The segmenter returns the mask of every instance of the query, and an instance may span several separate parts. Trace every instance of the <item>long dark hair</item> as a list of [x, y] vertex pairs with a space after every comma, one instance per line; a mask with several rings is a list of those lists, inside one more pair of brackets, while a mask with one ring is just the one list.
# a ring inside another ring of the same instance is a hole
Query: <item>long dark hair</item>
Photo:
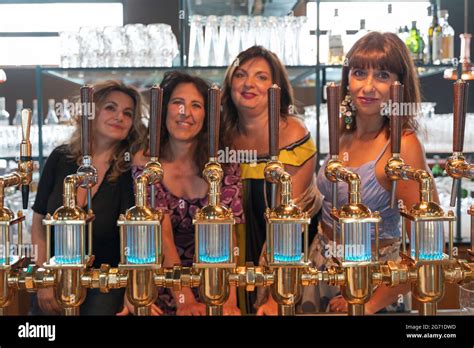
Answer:
[[260, 57], [266, 60], [271, 69], [272, 78], [272, 82], [278, 85], [281, 89], [281, 96], [280, 113], [282, 118], [286, 119], [290, 113], [289, 111], [290, 105], [294, 104], [293, 90], [289, 81], [286, 70], [277, 55], [261, 46], [253, 46], [239, 53], [233, 64], [230, 65], [227, 69], [224, 81], [222, 98], [223, 108], [223, 119], [226, 131], [232, 134], [238, 131], [238, 113], [235, 105], [232, 99], [231, 90], [232, 79], [236, 70], [242, 64], [251, 59]]
[[[346, 55], [347, 64], [345, 64], [342, 70], [341, 91], [341, 102], [348, 92], [349, 76], [350, 70], [355, 68], [362, 69], [372, 68], [377, 69], [386, 70], [397, 75], [399, 80], [404, 86], [404, 92], [403, 99], [404, 103], [415, 103], [411, 105], [420, 105], [421, 97], [419, 81], [416, 68], [405, 44], [397, 35], [390, 33], [370, 32], [358, 40]], [[416, 132], [418, 129], [418, 123], [415, 118], [418, 115], [408, 115], [403, 117], [402, 128], [408, 132]], [[384, 117], [384, 127], [388, 137], [389, 131], [389, 117]], [[354, 126], [348, 131], [342, 124], [341, 128], [341, 132], [353, 132], [356, 128], [356, 123], [354, 119]]]
[[[163, 90], [163, 118], [161, 130], [160, 151], [160, 157], [162, 157], [166, 154], [168, 150], [170, 134], [169, 133], [166, 126], [167, 112], [167, 107], [174, 89], [179, 85], [185, 83], [189, 83], [193, 84], [201, 95], [204, 101], [204, 106], [206, 111], [202, 129], [197, 136], [196, 142], [197, 142], [194, 153], [192, 156], [195, 164], [199, 170], [199, 175], [202, 175], [202, 171], [209, 158], [208, 131], [208, 117], [207, 113], [208, 103], [208, 90], [210, 86], [208, 82], [201, 78], [178, 71], [170, 71], [165, 74], [161, 83], [160, 86]], [[220, 138], [222, 139], [223, 135], [221, 134]]]

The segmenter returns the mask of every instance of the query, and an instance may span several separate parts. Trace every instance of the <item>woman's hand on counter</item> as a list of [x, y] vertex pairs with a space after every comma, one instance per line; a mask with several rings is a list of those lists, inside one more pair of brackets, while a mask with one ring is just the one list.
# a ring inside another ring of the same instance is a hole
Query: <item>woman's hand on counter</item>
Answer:
[[186, 303], [178, 306], [177, 309], [176, 315], [181, 316], [202, 316], [206, 315], [206, 308], [205, 304], [197, 302], [198, 301], [191, 301], [193, 302]]
[[42, 312], [46, 314], [59, 315], [62, 311], [61, 307], [56, 300], [54, 293], [54, 288], [44, 288], [42, 289], [38, 289], [37, 296], [38, 304]]
[[[129, 302], [126, 295], [124, 297], [124, 308], [119, 312], [115, 315], [120, 316], [135, 315], [135, 309], [133, 305]], [[151, 304], [151, 316], [158, 316], [163, 315], [163, 311], [155, 304]]]
[[241, 314], [241, 313], [240, 309], [234, 304], [225, 303], [223, 307], [223, 314], [226, 316], [240, 316]]
[[346, 313], [348, 312], [348, 304], [346, 300], [341, 296], [343, 295], [338, 295], [330, 300], [329, 304], [329, 308], [331, 312]]

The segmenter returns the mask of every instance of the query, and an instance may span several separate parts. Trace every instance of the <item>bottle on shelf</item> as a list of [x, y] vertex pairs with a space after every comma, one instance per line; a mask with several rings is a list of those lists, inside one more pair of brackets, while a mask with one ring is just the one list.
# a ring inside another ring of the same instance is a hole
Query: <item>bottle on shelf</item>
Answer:
[[13, 125], [21, 125], [21, 114], [23, 107], [23, 101], [22, 99], [18, 99], [17, 101], [16, 99], [16, 110], [14, 118], [12, 122]]
[[59, 120], [56, 114], [55, 109], [55, 100], [53, 99], [48, 99], [48, 112], [46, 117], [44, 121], [44, 124], [51, 125], [58, 124], [59, 122]]
[[434, 2], [432, 10], [432, 22], [428, 30], [428, 59], [427, 63], [434, 64], [432, 63], [440, 62], [441, 41], [442, 37], [442, 27], [439, 25], [437, 6]]
[[342, 23], [340, 23], [339, 18], [338, 9], [334, 9], [334, 16], [331, 23], [328, 33], [329, 47], [328, 64], [343, 64], [344, 60], [344, 56], [343, 37], [345, 36], [342, 27]]
[[33, 99], [32, 103], [33, 105], [32, 123], [33, 125], [37, 125], [38, 123], [39, 114], [38, 113], [38, 101], [37, 99]]
[[10, 114], [6, 111], [5, 104], [6, 106], [6, 101], [5, 97], [0, 97], [0, 126], [8, 126], [9, 124], [9, 120]]
[[405, 25], [404, 27], [402, 26], [399, 27], [398, 33], [398, 37], [404, 42], [406, 42], [406, 41], [409, 36], [409, 31], [408, 26]]
[[390, 32], [395, 33], [396, 31], [396, 25], [397, 21], [393, 13], [393, 7], [391, 3], [390, 2], [387, 6], [387, 13], [386, 17], [384, 21], [384, 25], [383, 30], [386, 32]]
[[442, 29], [440, 57], [441, 63], [446, 64], [450, 64], [454, 56], [454, 35], [455, 33], [453, 28], [448, 22], [449, 14], [447, 10], [440, 10], [440, 24]]
[[67, 99], [63, 99], [62, 101], [60, 117], [59, 118], [59, 123], [62, 124], [71, 124], [72, 120], [72, 118], [71, 114], [69, 110], [69, 100]]
[[355, 41], [356, 41], [367, 34], [370, 31], [366, 29], [366, 23], [365, 19], [361, 19], [360, 22], [360, 27], [358, 31], [355, 35]]
[[412, 21], [412, 27], [409, 33], [409, 35], [405, 42], [409, 50], [414, 63], [419, 64], [423, 64], [423, 55], [424, 43], [416, 26], [416, 21]]
[[440, 164], [440, 156], [438, 155], [433, 156], [435, 163], [432, 168], [432, 173], [434, 177], [438, 177], [445, 176], [445, 173], [443, 168]]

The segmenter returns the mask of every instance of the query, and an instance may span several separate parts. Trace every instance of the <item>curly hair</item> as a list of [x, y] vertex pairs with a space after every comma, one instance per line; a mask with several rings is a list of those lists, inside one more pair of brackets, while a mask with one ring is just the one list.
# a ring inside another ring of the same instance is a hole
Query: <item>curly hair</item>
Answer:
[[[127, 154], [133, 155], [142, 149], [142, 140], [146, 137], [147, 131], [142, 119], [146, 110], [146, 106], [140, 93], [134, 86], [124, 84], [122, 81], [112, 80], [108, 80], [97, 83], [93, 85], [94, 91], [93, 99], [96, 107], [95, 114], [99, 114], [104, 102], [110, 93], [116, 91], [121, 92], [131, 97], [134, 103], [134, 109], [132, 126], [126, 138], [116, 144], [112, 155], [110, 161], [112, 168], [110, 173], [107, 178], [111, 182], [116, 182], [120, 175], [130, 169], [131, 165], [131, 160], [127, 158]], [[81, 148], [81, 142], [80, 119], [77, 115], [73, 118], [76, 128], [70, 140], [67, 145], [68, 158], [73, 159], [78, 165], [82, 157]], [[91, 137], [93, 142], [94, 136], [94, 127], [92, 127]], [[92, 156], [94, 150], [92, 146]], [[97, 121], [96, 117], [93, 122]]]

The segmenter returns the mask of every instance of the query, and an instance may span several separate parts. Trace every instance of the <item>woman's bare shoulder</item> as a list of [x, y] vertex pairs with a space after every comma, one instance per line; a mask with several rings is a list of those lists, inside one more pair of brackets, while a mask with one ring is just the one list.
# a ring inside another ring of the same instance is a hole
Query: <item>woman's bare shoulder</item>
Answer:
[[282, 121], [280, 124], [280, 138], [283, 142], [280, 146], [286, 146], [296, 142], [300, 140], [306, 136], [309, 132], [305, 125], [303, 120], [296, 116], [288, 116], [286, 120]]

